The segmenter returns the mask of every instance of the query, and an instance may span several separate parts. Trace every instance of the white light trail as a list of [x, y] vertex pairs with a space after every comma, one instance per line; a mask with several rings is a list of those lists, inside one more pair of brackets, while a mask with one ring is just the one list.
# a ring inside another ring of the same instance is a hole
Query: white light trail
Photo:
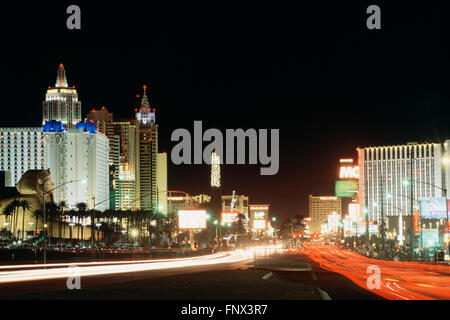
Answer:
[[[79, 276], [90, 276], [138, 272], [179, 268], [184, 267], [190, 267], [210, 265], [215, 265], [239, 262], [251, 259], [251, 250], [245, 251], [237, 251], [226, 253], [221, 253], [192, 258], [163, 260], [131, 261], [127, 263], [122, 262], [118, 262], [113, 265], [109, 262], [100, 263], [68, 264], [61, 264], [67, 266], [75, 266], [85, 265], [79, 268]], [[8, 271], [0, 273], [0, 283], [7, 283], [55, 279], [64, 278], [68, 278], [68, 268], [55, 267], [47, 269], [23, 270]], [[60, 264], [52, 264], [54, 266]]]

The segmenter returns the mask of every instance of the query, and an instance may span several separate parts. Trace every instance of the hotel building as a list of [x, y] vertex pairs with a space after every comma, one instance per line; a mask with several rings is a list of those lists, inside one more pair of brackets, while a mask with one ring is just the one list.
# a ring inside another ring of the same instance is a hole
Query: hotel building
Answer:
[[[411, 209], [416, 210], [419, 205], [418, 201], [423, 198], [444, 197], [444, 189], [448, 187], [449, 171], [445, 160], [448, 153], [448, 140], [443, 143], [409, 143], [405, 145], [358, 148], [360, 175], [358, 198], [363, 218], [366, 212], [369, 221], [379, 224], [383, 215], [388, 228], [392, 230], [389, 226], [389, 217], [410, 216]], [[410, 220], [405, 219], [406, 223]]]
[[58, 69], [56, 82], [54, 87], [49, 86], [45, 97], [45, 101], [43, 102], [42, 125], [44, 125], [45, 121], [53, 121], [51, 120], [61, 121], [64, 126], [68, 129], [75, 128], [77, 122], [81, 121], [81, 103], [78, 99], [78, 95], [75, 86], [69, 87], [66, 76], [64, 65], [60, 64]]
[[338, 197], [332, 196], [317, 196], [309, 195], [309, 208], [310, 228], [311, 233], [317, 232], [321, 233], [321, 225], [328, 221], [328, 215], [335, 214], [341, 215], [342, 205], [342, 199]]

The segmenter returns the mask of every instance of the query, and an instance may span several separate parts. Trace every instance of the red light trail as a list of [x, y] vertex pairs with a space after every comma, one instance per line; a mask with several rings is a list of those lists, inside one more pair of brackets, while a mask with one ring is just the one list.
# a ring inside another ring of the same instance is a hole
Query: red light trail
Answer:
[[[323, 269], [341, 274], [348, 278], [361, 287], [387, 299], [396, 300], [443, 300], [450, 299], [450, 266], [435, 265], [415, 262], [392, 261], [372, 259], [363, 256], [351, 251], [325, 245], [317, 244], [308, 244], [298, 251], [304, 254], [319, 264]], [[380, 269], [380, 289], [370, 289], [367, 285], [367, 281], [371, 274], [367, 271], [369, 266], [378, 266]]]

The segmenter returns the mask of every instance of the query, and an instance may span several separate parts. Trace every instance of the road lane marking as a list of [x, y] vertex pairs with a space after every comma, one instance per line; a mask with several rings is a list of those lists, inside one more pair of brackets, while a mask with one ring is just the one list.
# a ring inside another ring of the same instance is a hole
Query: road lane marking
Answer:
[[274, 273], [270, 272], [268, 273], [261, 278], [264, 280], [268, 280], [274, 275], [272, 274]]
[[415, 284], [419, 286], [426, 287], [435, 288], [435, 286], [434, 285], [430, 285], [422, 283], [417, 283]]

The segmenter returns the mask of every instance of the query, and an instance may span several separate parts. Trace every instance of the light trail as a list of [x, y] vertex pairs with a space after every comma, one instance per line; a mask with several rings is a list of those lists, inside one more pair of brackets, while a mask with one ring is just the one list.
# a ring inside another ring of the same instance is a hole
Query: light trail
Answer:
[[[36, 267], [36, 265], [29, 265], [15, 266], [17, 269], [21, 268], [26, 270], [17, 270], [0, 272], [0, 283], [11, 283], [27, 281], [34, 281], [66, 278], [76, 276], [82, 277], [126, 273], [141, 272], [155, 270], [166, 270], [178, 268], [203, 266], [212, 265], [229, 264], [252, 260], [255, 252], [261, 250], [261, 248], [254, 248], [247, 250], [238, 250], [230, 252], [212, 254], [203, 256], [178, 259], [150, 260], [140, 261], [100, 262], [74, 263], [50, 264], [46, 265], [47, 268], [35, 269], [30, 267]], [[73, 266], [79, 267], [74, 270]]]
[[201, 256], [182, 258], [158, 259], [136, 260], [129, 260], [113, 261], [91, 262], [81, 262], [59, 263], [36, 264], [14, 265], [6, 265], [0, 266], [0, 270], [11, 269], [41, 268], [44, 267], [48, 268], [68, 266], [78, 266], [101, 265], [128, 264], [139, 263], [167, 262], [170, 261], [180, 261], [206, 259], [212, 256], [210, 255], [205, 255]]
[[[361, 287], [383, 297], [388, 299], [421, 300], [433, 300], [437, 299], [441, 300], [450, 299], [450, 266], [434, 265], [416, 262], [407, 262], [380, 260], [368, 258], [351, 251], [320, 244], [308, 244], [298, 251], [305, 254], [313, 260], [319, 263], [320, 267], [326, 270], [342, 274]], [[367, 280], [371, 274], [367, 272], [369, 266], [377, 265], [380, 269], [380, 289], [369, 289], [367, 285]]]

